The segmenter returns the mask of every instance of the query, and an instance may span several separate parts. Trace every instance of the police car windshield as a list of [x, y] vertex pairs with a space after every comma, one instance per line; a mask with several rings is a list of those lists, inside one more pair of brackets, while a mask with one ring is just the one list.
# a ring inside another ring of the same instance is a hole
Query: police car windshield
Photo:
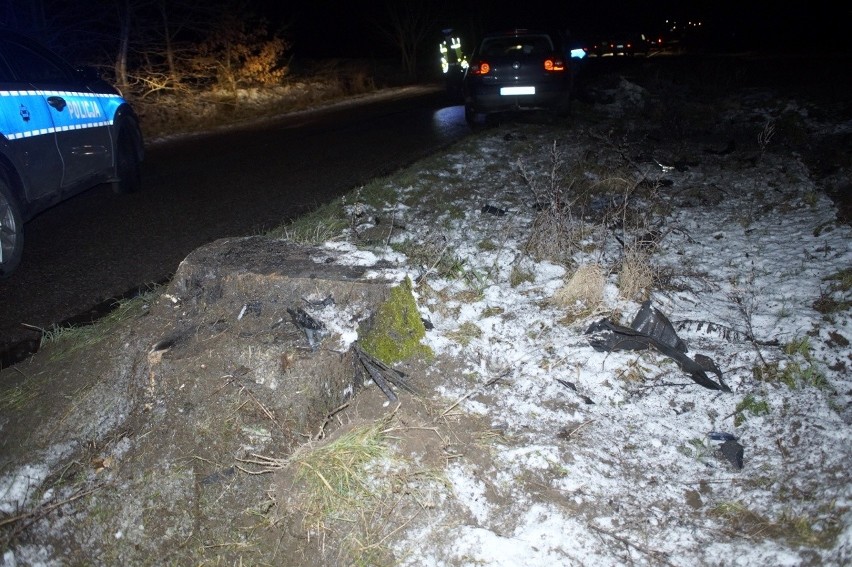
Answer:
[[0, 40], [3, 44], [2, 48], [9, 58], [9, 62], [13, 68], [18, 80], [35, 84], [44, 83], [61, 83], [75, 80], [73, 73], [59, 62], [52, 60], [17, 42], [4, 40]]
[[14, 74], [5, 59], [6, 58], [0, 55], [0, 82], [14, 82], [15, 78]]

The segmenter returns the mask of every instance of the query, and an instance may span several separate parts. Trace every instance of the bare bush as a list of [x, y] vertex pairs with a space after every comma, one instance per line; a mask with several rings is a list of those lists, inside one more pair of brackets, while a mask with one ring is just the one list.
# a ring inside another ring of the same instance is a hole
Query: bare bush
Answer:
[[544, 259], [569, 265], [583, 237], [583, 224], [581, 216], [575, 219], [573, 208], [577, 199], [572, 193], [573, 181], [566, 181], [563, 171], [564, 167], [564, 158], [555, 141], [550, 149], [550, 160], [549, 169], [544, 176], [535, 174], [523, 161], [518, 160], [518, 167], [521, 175], [533, 194], [539, 212], [534, 221], [533, 228], [525, 250], [537, 259]]

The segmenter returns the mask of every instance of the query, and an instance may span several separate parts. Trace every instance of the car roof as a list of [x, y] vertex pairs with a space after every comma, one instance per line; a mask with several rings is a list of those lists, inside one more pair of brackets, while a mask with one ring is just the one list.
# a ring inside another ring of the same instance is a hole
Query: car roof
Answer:
[[515, 29], [500, 31], [495, 31], [484, 34], [483, 38], [502, 37], [507, 37], [523, 35], [545, 35], [549, 36], [553, 35], [546, 31], [522, 28], [515, 28]]

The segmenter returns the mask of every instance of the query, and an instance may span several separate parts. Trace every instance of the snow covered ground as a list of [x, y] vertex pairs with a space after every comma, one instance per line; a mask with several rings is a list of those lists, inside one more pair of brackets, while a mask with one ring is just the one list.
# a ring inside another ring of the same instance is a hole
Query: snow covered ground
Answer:
[[[655, 123], [638, 119], [650, 94], [625, 78], [593, 110], [605, 117], [622, 117], [620, 131], [596, 129], [595, 123], [569, 130], [521, 121], [488, 129], [434, 162], [407, 185], [395, 187], [405, 205], [359, 212], [405, 226], [387, 239], [396, 250], [408, 251], [409, 276], [418, 280], [422, 315], [434, 324], [426, 339], [433, 351], [465, 361], [468, 382], [444, 378], [437, 391], [467, 414], [481, 416], [500, 434], [487, 465], [462, 458], [448, 462], [442, 504], [419, 515], [397, 535], [391, 549], [404, 565], [848, 565], [852, 560], [851, 408], [852, 314], [849, 309], [852, 260], [852, 228], [837, 221], [834, 204], [820, 189], [800, 156], [786, 148], [774, 125], [793, 116], [806, 132], [851, 132], [852, 122], [828, 123], [811, 117], [807, 105], [755, 93], [750, 99], [719, 104], [718, 124], [754, 134], [738, 147], [701, 132], [666, 137]], [[624, 297], [624, 251], [649, 238], [647, 260], [655, 275], [650, 290], [651, 304], [669, 317], [691, 356], [706, 355], [721, 369], [731, 394], [700, 387], [667, 356], [651, 351], [598, 352], [589, 345], [588, 324], [604, 318], [629, 326], [643, 296]], [[608, 185], [603, 210], [615, 203], [619, 217], [571, 212], [587, 231], [575, 237], [567, 261], [546, 261], [527, 248], [555, 191], [570, 201], [581, 188]], [[601, 266], [605, 278], [599, 300], [583, 304], [558, 299], [575, 272], [582, 266]], [[740, 468], [734, 443], [728, 457], [719, 448], [733, 437], [743, 450]], [[414, 249], [432, 251], [418, 261]], [[424, 213], [444, 209], [439, 218]]]
[[[411, 566], [696, 565], [849, 565], [852, 561], [852, 443], [852, 347], [852, 227], [837, 220], [837, 209], [793, 141], [852, 134], [852, 121], [798, 99], [758, 90], [733, 93], [712, 103], [696, 100], [681, 108], [625, 78], [604, 86], [568, 127], [526, 118], [486, 129], [410, 171], [384, 181], [395, 194], [394, 204], [376, 208], [356, 198], [346, 206], [360, 237], [326, 244], [350, 252], [352, 263], [371, 265], [380, 257], [413, 279], [422, 316], [432, 324], [425, 341], [438, 356], [461, 365], [456, 373], [411, 377], [432, 386], [435, 406], [454, 410], [438, 416], [455, 427], [486, 423], [480, 451], [449, 452], [422, 508], [380, 539], [398, 564]], [[670, 320], [692, 359], [711, 358], [731, 392], [702, 388], [669, 357], [657, 351], [596, 351], [590, 344], [589, 325], [603, 319], [628, 326], [646, 298]], [[0, 512], [11, 513], [32, 491], [15, 478], [42, 481], [47, 472], [33, 467], [0, 482]], [[42, 557], [28, 563], [7, 550], [0, 564], [52, 564]]]

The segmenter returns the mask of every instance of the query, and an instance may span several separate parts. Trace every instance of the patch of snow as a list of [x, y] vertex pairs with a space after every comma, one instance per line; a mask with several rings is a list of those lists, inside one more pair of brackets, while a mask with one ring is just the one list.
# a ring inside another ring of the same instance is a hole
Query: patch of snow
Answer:
[[[852, 418], [849, 344], [829, 339], [830, 332], [852, 340], [852, 317], [848, 309], [825, 317], [813, 305], [829, 291], [829, 277], [852, 267], [852, 228], [836, 221], [834, 204], [817, 190], [804, 163], [795, 156], [768, 152], [751, 166], [730, 167], [724, 156], [703, 156], [685, 171], [666, 169], [673, 188], [661, 187], [664, 197], [676, 199], [685, 187], [722, 188], [722, 202], [674, 208], [662, 227], [666, 234], [652, 255], [656, 268], [670, 272], [676, 285], [653, 292], [652, 300], [675, 324], [691, 355], [705, 354], [721, 367], [732, 394], [702, 389], [667, 358], [653, 352], [596, 352], [583, 335], [584, 323], [559, 324], [565, 313], [548, 301], [571, 274], [562, 267], [543, 262], [530, 266], [535, 281], [509, 285], [512, 258], [523, 258], [523, 227], [531, 227], [535, 212], [518, 200], [518, 188], [492, 181], [478, 189], [475, 180], [487, 180], [492, 163], [516, 161], [506, 129], [483, 133], [477, 146], [447, 155], [434, 174], [449, 184], [456, 176], [472, 187], [473, 199], [456, 203], [459, 209], [478, 212], [462, 223], [446, 223], [443, 235], [468, 273], [488, 274], [477, 298], [459, 296], [471, 283], [429, 275], [428, 286], [436, 293], [422, 296], [421, 309], [434, 326], [424, 341], [436, 352], [468, 360], [465, 383], [445, 382], [436, 391], [452, 403], [499, 375], [504, 378], [489, 387], [487, 401], [472, 395], [457, 405], [468, 413], [489, 417], [494, 428], [505, 432], [509, 438], [495, 447], [490, 469], [473, 471], [463, 457], [445, 469], [453, 499], [470, 517], [458, 517], [450, 506], [410, 525], [393, 547], [405, 565], [678, 565], [797, 565], [810, 560], [835, 565], [852, 563], [852, 476]], [[793, 535], [753, 535], [723, 517], [727, 505], [753, 514], [776, 527], [800, 519], [816, 533], [837, 529], [840, 533], [828, 549], [798, 542]], [[799, 368], [825, 378], [826, 386], [756, 380], [753, 370], [765, 364]], [[615, 117], [642, 103], [644, 91], [623, 79], [605, 110]], [[732, 432], [744, 447], [744, 467], [738, 471], [719, 454], [720, 443], [707, 436], [714, 431]], [[611, 275], [604, 292], [604, 312], [619, 312], [628, 323], [640, 305], [617, 297], [616, 277]], [[550, 132], [517, 126], [527, 147], [550, 148]], [[488, 190], [488, 201], [512, 212], [505, 217], [479, 216], [476, 192]], [[575, 256], [578, 264], [595, 261], [616, 265], [622, 250], [613, 244], [596, 257]], [[464, 346], [450, 337], [464, 322], [475, 324], [482, 333]], [[493, 251], [479, 251], [476, 245], [501, 231], [500, 266]], [[404, 220], [410, 234], [428, 234], [431, 229], [412, 213]], [[805, 339], [811, 348], [807, 358], [785, 352], [784, 346]], [[565, 144], [564, 162], [581, 161], [582, 144]], [[749, 397], [766, 405], [754, 412], [741, 406]], [[558, 496], [544, 502], [534, 493], [542, 487]], [[852, 121], [830, 128], [852, 133]], [[659, 166], [650, 160], [646, 169], [660, 173]]]
[[0, 478], [0, 512], [11, 515], [23, 510], [50, 473], [49, 467], [45, 464], [26, 464]]

